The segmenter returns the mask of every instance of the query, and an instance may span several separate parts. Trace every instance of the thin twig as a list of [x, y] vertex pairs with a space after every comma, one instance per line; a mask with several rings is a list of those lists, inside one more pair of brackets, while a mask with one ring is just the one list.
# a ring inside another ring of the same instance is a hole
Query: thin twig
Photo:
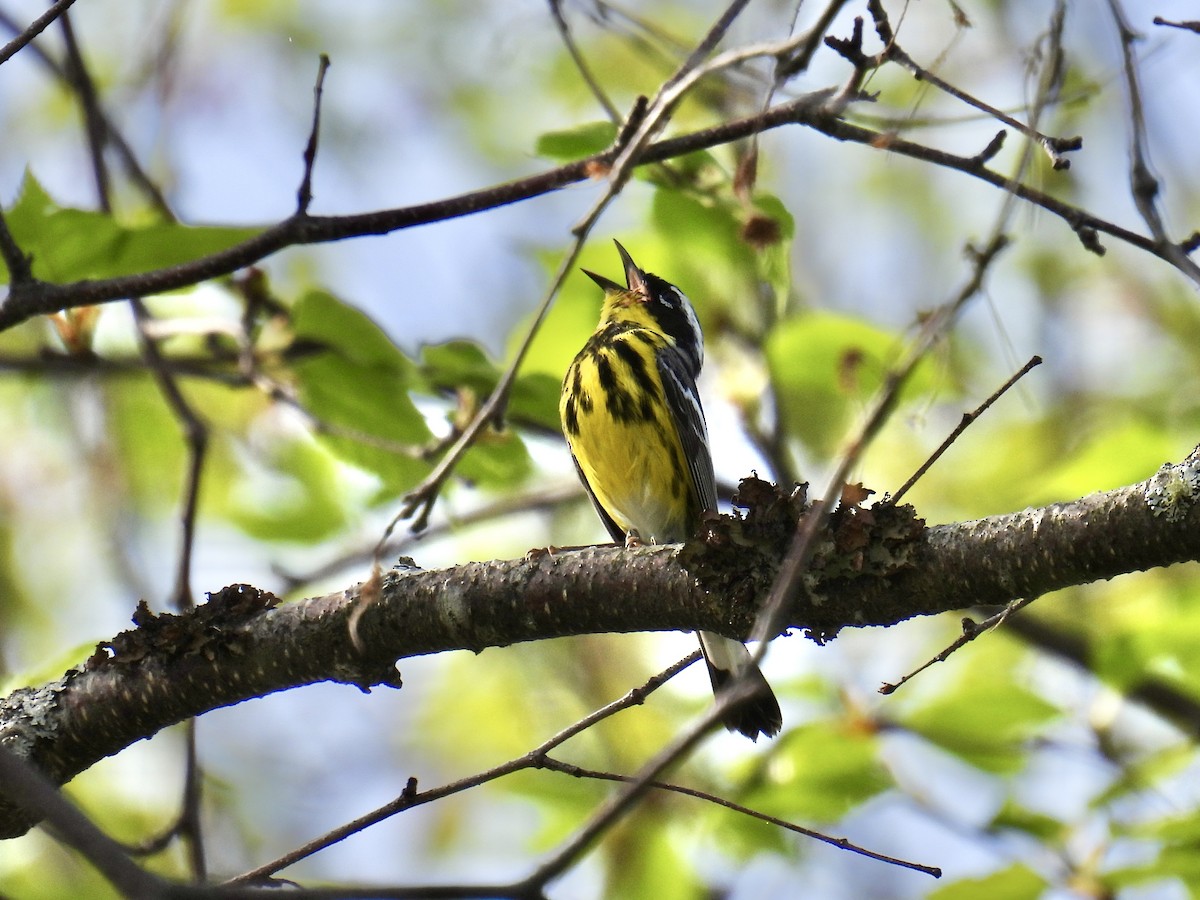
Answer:
[[1141, 38], [1129, 24], [1118, 0], [1109, 0], [1109, 9], [1120, 38], [1130, 113], [1130, 189], [1135, 205], [1167, 259], [1195, 282], [1200, 285], [1200, 266], [1191, 260], [1180, 244], [1172, 241], [1169, 237], [1158, 206], [1160, 186], [1150, 164], [1144, 107], [1136, 57], [1132, 45]]
[[[109, 302], [133, 295], [148, 296], [186, 287], [245, 268], [287, 247], [380, 234], [476, 213], [539, 196], [584, 180], [611, 164], [610, 151], [497, 186], [415, 206], [342, 216], [292, 216], [234, 246], [188, 262], [125, 276], [63, 283], [39, 282], [13, 286], [0, 311], [0, 331], [36, 316], [74, 307]], [[829, 91], [821, 91], [774, 106], [765, 114], [758, 114], [651, 144], [636, 158], [636, 165], [646, 165], [738, 140], [756, 132], [798, 123], [834, 138], [956, 170], [996, 186], [1065, 220], [1088, 250], [1104, 254], [1096, 234], [1105, 233], [1175, 265], [1158, 242], [979, 165], [978, 158], [956, 155], [846, 122], [828, 110]]]
[[896, 42], [886, 13], [880, 0], [871, 0], [867, 6], [874, 19], [877, 32], [885, 44], [883, 58], [897, 63], [908, 70], [917, 79], [932, 85], [947, 94], [983, 112], [1028, 137], [1044, 149], [1055, 170], [1065, 170], [1070, 168], [1070, 160], [1062, 154], [1082, 149], [1082, 137], [1061, 138], [1045, 134], [947, 82], [931, 71], [919, 65]]
[[[847, 0], [829, 0], [825, 8], [798, 46], [787, 52], [778, 55], [776, 67], [772, 81], [772, 92], [799, 73], [806, 71], [817, 49], [822, 45], [824, 36], [841, 10], [846, 4]], [[790, 29], [794, 30], [803, 1], [798, 0], [794, 8]]]
[[[181, 425], [188, 450], [188, 461], [181, 518], [181, 537], [175, 584], [171, 601], [173, 607], [180, 612], [186, 612], [195, 606], [190, 582], [200, 484], [205, 462], [208, 435], [207, 428], [191, 408], [165, 364], [157, 345], [148, 332], [149, 313], [139, 297], [130, 298], [141, 353], [167, 404]], [[82, 105], [97, 192], [102, 210], [111, 212], [110, 183], [103, 157], [106, 133], [94, 84], [68, 17], [64, 14], [62, 22], [67, 52], [66, 70], [70, 75], [69, 82], [77, 94]], [[186, 846], [194, 882], [203, 883], [208, 876], [200, 817], [202, 801], [202, 773], [198, 763], [196, 741], [196, 725], [194, 717], [186, 725], [184, 790], [179, 817], [169, 831], [182, 837]]]
[[[941, 869], [885, 855], [857, 845], [845, 838], [833, 837], [734, 802], [715, 794], [672, 783], [654, 780], [648, 785], [653, 789], [680, 794], [701, 800], [853, 853], [893, 865], [911, 869], [939, 878], [943, 875]], [[547, 756], [543, 758], [541, 768], [566, 774], [573, 777], [627, 783], [632, 780], [631, 776], [588, 769], [563, 762]]]
[[88, 141], [89, 157], [100, 208], [105, 213], [112, 213], [110, 194], [110, 176], [104, 160], [104, 151], [107, 134], [99, 108], [95, 85], [77, 42], [69, 13], [64, 13], [60, 20], [66, 51], [65, 69], [69, 84], [78, 98], [81, 106]]
[[946, 648], [914, 670], [904, 675], [897, 683], [884, 683], [878, 690], [879, 694], [890, 695], [919, 674], [937, 663], [944, 662], [955, 652], [985, 633], [1006, 622], [1012, 615], [1029, 605], [1035, 597], [1017, 599], [1006, 605], [1004, 609], [983, 621], [978, 623], [968, 617], [962, 620], [962, 634]]
[[257, 882], [309, 856], [400, 812], [470, 789], [524, 769], [536, 768], [545, 754], [605, 719], [623, 710], [643, 703], [648, 696], [700, 658], [700, 652], [696, 651], [648, 679], [643, 685], [630, 691], [620, 698], [590, 713], [522, 756], [480, 773], [435, 788], [417, 791], [415, 778], [397, 799], [288, 853], [281, 857], [231, 879], [227, 884], [248, 884]]
[[[168, 221], [174, 221], [174, 216], [162, 192], [144, 170], [128, 142], [98, 101], [96, 109], [105, 132], [106, 140], [121, 161], [127, 175], [136, 187], [143, 193], [154, 209]], [[60, 80], [69, 85], [71, 81], [66, 67], [53, 59], [39, 44], [35, 43], [29, 46], [29, 51]], [[21, 26], [6, 12], [0, 9], [0, 24], [15, 33], [21, 32]]]
[[35, 20], [2, 48], [0, 48], [0, 64], [4, 63], [34, 39], [73, 4], [76, 0], [57, 0], [49, 9]]
[[621, 114], [598, 82], [579, 49], [572, 35], [562, 8], [562, 0], [549, 0], [549, 7], [558, 32], [572, 60], [582, 79], [611, 122], [619, 125], [621, 121]]
[[949, 448], [965, 430], [1005, 393], [1030, 371], [1044, 361], [1040, 356], [1035, 355], [1016, 373], [974, 410], [963, 414], [959, 423], [936, 450], [890, 498], [886, 501], [894, 506]]
[[745, 699], [750, 692], [738, 692], [736, 686], [720, 696], [693, 724], [657, 753], [619, 790], [604, 800], [581, 827], [558, 847], [553, 854], [525, 878], [512, 884], [512, 893], [517, 896], [540, 896], [544, 887], [565, 872], [592, 847], [596, 840], [637, 804], [661, 774], [691, 753], [716, 727], [732, 699]]
[[6, 796], [52, 826], [60, 838], [78, 851], [97, 868], [108, 881], [120, 890], [124, 896], [132, 898], [158, 898], [167, 896], [167, 885], [156, 876], [140, 867], [129, 858], [121, 846], [102, 831], [60, 793], [58, 789], [38, 770], [0, 743], [0, 779]]
[[202, 817], [203, 805], [203, 772], [199, 760], [198, 751], [197, 718], [191, 717], [185, 724], [185, 764], [182, 805], [178, 822], [178, 831], [186, 847], [188, 861], [194, 882], [198, 884], [206, 883], [208, 876]]
[[162, 354], [155, 341], [148, 336], [146, 328], [151, 316], [141, 299], [135, 298], [131, 302], [137, 327], [139, 346], [147, 363], [148, 368], [173, 415], [179, 422], [188, 451], [188, 466], [185, 480], [183, 507], [180, 518], [181, 534], [179, 557], [176, 567], [176, 578], [172, 596], [172, 606], [181, 612], [193, 608], [194, 600], [191, 585], [191, 567], [200, 488], [208, 442], [208, 429], [187, 400], [165, 362]]
[[24, 253], [9, 229], [6, 218], [0, 208], [0, 255], [4, 260], [8, 270], [10, 286], [10, 292], [24, 285], [32, 284], [34, 280], [32, 273], [32, 257]]
[[682, 80], [695, 69], [710, 55], [724, 38], [732, 24], [748, 4], [749, 0], [732, 0], [721, 15], [691, 52], [685, 61], [660, 89], [660, 95], [666, 95], [670, 87]]
[[1200, 21], [1193, 20], [1177, 21], [1173, 21], [1167, 20], [1160, 16], [1155, 16], [1152, 21], [1154, 25], [1171, 27], [1189, 31], [1200, 34]]
[[325, 77], [330, 65], [330, 57], [322, 52], [319, 58], [319, 68], [313, 91], [313, 113], [309, 137], [303, 154], [304, 168], [303, 176], [297, 195], [297, 214], [302, 216], [307, 214], [312, 198], [312, 174], [317, 152], [320, 127], [321, 102]]

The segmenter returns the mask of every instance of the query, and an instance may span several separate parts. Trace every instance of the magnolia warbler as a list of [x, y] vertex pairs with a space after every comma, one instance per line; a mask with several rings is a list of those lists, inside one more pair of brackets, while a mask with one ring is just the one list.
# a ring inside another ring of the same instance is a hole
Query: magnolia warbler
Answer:
[[[703, 335], [692, 304], [677, 287], [638, 267], [620, 243], [616, 244], [624, 265], [626, 286], [584, 270], [605, 292], [599, 325], [566, 372], [560, 402], [560, 419], [580, 477], [613, 541], [678, 542], [692, 536], [704, 511], [717, 509], [715, 477], [696, 380], [703, 364]], [[698, 633], [715, 694], [738, 675], [754, 684], [749, 698], [731, 709], [724, 721], [726, 727], [755, 740], [760, 733], [773, 737], [783, 724], [780, 709], [773, 692], [743, 644], [712, 632]]]

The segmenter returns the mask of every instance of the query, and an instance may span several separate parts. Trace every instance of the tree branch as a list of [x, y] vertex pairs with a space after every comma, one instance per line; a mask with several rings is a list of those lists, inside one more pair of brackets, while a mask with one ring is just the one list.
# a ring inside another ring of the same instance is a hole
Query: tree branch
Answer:
[[[58, 784], [66, 782], [98, 760], [189, 716], [289, 688], [326, 680], [368, 688], [400, 685], [395, 660], [454, 649], [480, 650], [526, 641], [593, 633], [705, 629], [741, 637], [751, 628], [764, 589], [762, 559], [739, 545], [722, 564], [744, 560], [714, 583], [705, 571], [705, 545], [686, 544], [690, 570], [681, 565], [678, 544], [632, 550], [603, 547], [470, 564], [443, 570], [396, 570], [383, 577], [378, 595], [358, 619], [361, 653], [353, 645], [346, 625], [358, 602], [361, 586], [282, 606], [270, 595], [242, 585], [224, 589], [187, 616], [134, 616], [139, 627], [103, 644], [88, 663], [50, 684], [18, 690], [0, 702], [0, 743], [34, 763]], [[919, 529], [909, 542], [885, 548], [893, 570], [884, 574], [857, 574], [855, 561], [840, 567], [825, 559], [825, 576], [793, 602], [784, 623], [824, 641], [848, 626], [883, 625], [978, 604], [990, 604], [1198, 558], [1195, 534], [1200, 524], [1200, 451], [1198, 447], [1182, 465], [1166, 467], [1145, 482], [1071, 502], [963, 523]], [[17, 836], [34, 823], [7, 797], [0, 795], [0, 836]]]
[[[539, 196], [588, 179], [596, 172], [610, 170], [619, 147], [530, 177], [436, 201], [406, 207], [342, 216], [294, 215], [229, 248], [186, 263], [129, 275], [59, 284], [35, 279], [24, 281], [14, 278], [7, 297], [0, 303], [0, 332], [33, 317], [72, 307], [105, 303], [131, 296], [149, 296], [186, 287], [242, 269], [288, 247], [391, 232], [484, 211]], [[1096, 233], [1108, 234], [1175, 265], [1174, 250], [1150, 238], [1103, 219], [987, 168], [979, 158], [952, 154], [846, 122], [827, 109], [832, 94], [826, 89], [771, 107], [768, 111], [651, 144], [635, 156], [632, 165], [642, 166], [724, 144], [787, 124], [800, 124], [833, 138], [909, 157], [966, 173], [1063, 218], [1090, 251], [1103, 253]]]
[[71, 6], [76, 0], [57, 0], [49, 9], [36, 19], [24, 30], [0, 49], [0, 64], [4, 63], [34, 39]]

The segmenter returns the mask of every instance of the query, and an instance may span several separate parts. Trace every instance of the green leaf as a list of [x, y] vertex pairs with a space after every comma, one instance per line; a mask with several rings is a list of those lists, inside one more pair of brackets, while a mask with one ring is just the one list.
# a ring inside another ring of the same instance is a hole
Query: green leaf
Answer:
[[[549, 378], [559, 386], [567, 368], [597, 326], [603, 295], [597, 285], [576, 268], [567, 277], [559, 295], [534, 339], [522, 365], [522, 375], [539, 374]], [[615, 278], [620, 277], [616, 253], [610, 242], [592, 242], [585, 247], [579, 261], [581, 267]], [[521, 321], [508, 337], [508, 357], [512, 358], [530, 324], [530, 318]], [[542, 259], [543, 267], [547, 269], [556, 264], [557, 257], [547, 254]]]
[[324, 350], [295, 361], [294, 368], [301, 405], [323, 424], [322, 436], [329, 448], [349, 463], [381, 477], [387, 492], [401, 491], [415, 484], [430, 469], [419, 452], [432, 438], [432, 432], [410, 397], [409, 389], [419, 381], [416, 367], [366, 315], [323, 292], [313, 291], [298, 300], [293, 314], [297, 340], [308, 339]]
[[[230, 247], [257, 234], [262, 229], [221, 227], [197, 227], [171, 223], [123, 224], [105, 213], [59, 207], [31, 175], [27, 174], [18, 200], [6, 215], [9, 227], [22, 251], [33, 257], [33, 273], [41, 279], [58, 282], [115, 277], [183, 263]], [[0, 283], [7, 283], [9, 276], [7, 269], [0, 264]]]
[[415, 366], [369, 316], [328, 293], [320, 291], [309, 291], [297, 301], [292, 312], [292, 327], [297, 339], [306, 339], [335, 352], [344, 359], [361, 366], [375, 366], [392, 372], [407, 382], [415, 372]]
[[[447, 392], [464, 387], [470, 388], [481, 400], [491, 394], [500, 378], [500, 371], [477, 343], [459, 340], [436, 345], [428, 345], [422, 349], [421, 373], [426, 382], [434, 389]], [[554, 431], [559, 429], [558, 406], [560, 379], [537, 372], [517, 377], [511, 389], [508, 407], [508, 418], [529, 422]]]
[[556, 161], [571, 161], [595, 155], [613, 144], [618, 130], [615, 125], [607, 120], [583, 124], [570, 129], [545, 133], [539, 136], [536, 145], [536, 154]]
[[315, 542], [331, 535], [345, 524], [346, 516], [342, 502], [337, 470], [330, 457], [309, 440], [287, 440], [275, 443], [267, 452], [258, 449], [259, 456], [253, 458], [247, 453], [240, 454], [241, 465], [236, 476], [224, 481], [223, 512], [248, 534], [262, 541]]
[[423, 347], [421, 353], [421, 370], [427, 381], [436, 388], [446, 390], [455, 389], [461, 386], [469, 387], [481, 396], [491, 392], [499, 378], [499, 371], [487, 357], [483, 349], [476, 343], [464, 340], [457, 340]]
[[1017, 772], [1024, 765], [1027, 742], [1060, 713], [1056, 707], [1016, 681], [1014, 676], [1015, 652], [994, 639], [991, 645], [984, 645], [970, 660], [960, 663], [958, 667], [941, 669], [943, 691], [903, 716], [905, 726], [945, 750], [983, 770], [1002, 774]]
[[783, 818], [822, 822], [836, 822], [856, 806], [893, 786], [891, 777], [878, 759], [879, 744], [875, 734], [849, 720], [826, 720], [811, 722], [788, 731], [779, 740], [771, 767], [772, 771], [786, 771], [786, 777], [756, 787], [744, 800], [747, 805]]
[[993, 830], [1013, 830], [1022, 832], [1031, 836], [1046, 846], [1056, 845], [1068, 830], [1064, 823], [1050, 816], [1035, 812], [1018, 804], [1009, 798], [993, 818], [989, 826]]
[[[777, 326], [768, 337], [765, 350], [779, 410], [785, 429], [823, 456], [835, 451], [852, 417], [880, 389], [889, 366], [895, 360], [899, 344], [896, 336], [850, 317], [824, 312], [807, 312], [791, 318]], [[929, 390], [933, 383], [932, 364], [925, 360], [919, 364], [903, 390], [902, 399], [911, 398]]]
[[1178, 881], [1183, 883], [1189, 896], [1195, 896], [1200, 887], [1200, 853], [1194, 842], [1181, 845], [1164, 847], [1153, 862], [1114, 869], [1104, 873], [1103, 883], [1115, 891], [1128, 887]]
[[460, 476], [482, 487], [493, 488], [512, 487], [528, 476], [532, 469], [531, 461], [524, 443], [514, 431], [507, 429], [503, 431], [488, 430], [481, 433], [459, 464], [457, 471]]
[[[178, 503], [183, 481], [185, 450], [178, 424], [167, 407], [159, 390], [148, 376], [107, 382], [104, 387], [110, 433], [115, 445], [113, 459], [120, 461], [121, 471], [113, 481], [122, 485], [139, 505], [158, 511]], [[206, 479], [211, 481], [211, 471]]]
[[963, 879], [934, 890], [927, 895], [928, 900], [978, 900], [983, 897], [989, 900], [1039, 900], [1049, 885], [1044, 878], [1025, 865], [1015, 865], [986, 876], [972, 879]]
[[[1090, 805], [1094, 808], [1102, 808], [1123, 798], [1136, 797], [1148, 790], [1155, 790], [1167, 779], [1196, 764], [1195, 746], [1184, 743], [1179, 743], [1167, 747], [1121, 767], [1120, 775], [1106, 789], [1091, 800]], [[1178, 818], [1163, 821], [1146, 826], [1135, 825], [1130, 833], [1145, 836], [1163, 837], [1173, 841], [1186, 840], [1200, 846], [1200, 820], [1191, 818]], [[1186, 828], [1198, 829], [1189, 834]]]

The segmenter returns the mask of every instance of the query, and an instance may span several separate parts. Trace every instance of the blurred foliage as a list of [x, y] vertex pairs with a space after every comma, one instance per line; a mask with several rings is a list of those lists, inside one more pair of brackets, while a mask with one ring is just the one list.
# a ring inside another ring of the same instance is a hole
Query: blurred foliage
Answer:
[[[125, 224], [104, 213], [59, 207], [31, 175], [27, 175], [19, 197], [6, 214], [8, 225], [22, 250], [33, 260], [33, 276], [49, 281], [67, 282], [75, 280], [114, 277], [178, 264], [225, 249], [253, 235], [255, 230], [242, 228], [195, 227], [166, 223]], [[0, 265], [0, 279], [6, 284], [9, 278], [8, 267]]]
[[[687, 898], [716, 896], [997, 898], [1182, 896], [1200, 893], [1200, 765], [1193, 738], [1121, 696], [1149, 676], [1200, 699], [1197, 564], [1059, 592], [1024, 610], [1088, 642], [1086, 671], [999, 633], [985, 635], [886, 699], [875, 690], [937, 654], [958, 632], [957, 617], [843, 635], [819, 649], [797, 636], [772, 646], [767, 669], [784, 702], [785, 733], [756, 747], [722, 734], [668, 778], [890, 854], [946, 868], [944, 882], [851, 856], [698, 799], [654, 791], [573, 876], [578, 896]], [[334, 576], [307, 576], [374, 546], [387, 521], [496, 387], [595, 187], [593, 183], [480, 216], [335, 248], [291, 249], [253, 273], [150, 299], [162, 352], [210, 437], [202, 480], [195, 590], [242, 580], [303, 596], [363, 579], [365, 566], [346, 562]], [[268, 222], [291, 213], [317, 49], [333, 53], [314, 185], [318, 203], [353, 211], [453, 194], [603, 151], [616, 135], [564, 49], [544, 4], [333, 4], [287, 0], [156, 13], [99, 0], [72, 12], [104, 101], [180, 210], [220, 208], [219, 222]], [[930, 311], [957, 293], [1005, 198], [965, 176], [793, 128], [640, 169], [579, 256], [579, 267], [619, 278], [614, 234], [643, 266], [679, 285], [695, 304], [707, 336], [706, 400], [721, 475], [802, 473], [815, 487]], [[1034, 352], [1047, 362], [966, 431], [908, 496], [931, 523], [1007, 512], [1135, 482], [1190, 450], [1200, 433], [1200, 304], [1172, 269], [1107, 237], [1105, 258], [1090, 255], [1061, 221], [1020, 207], [984, 290], [907, 381], [896, 412], [853, 476], [880, 493], [897, 488], [953, 427]], [[0, 333], [0, 673], [11, 686], [47, 679], [125, 626], [139, 598], [161, 606], [173, 573], [188, 458], [180, 424], [140, 359], [130, 314], [118, 303]], [[200, 728], [212, 871], [231, 876], [392, 799], [412, 776], [423, 790], [520, 756], [694, 647], [690, 640], [606, 634], [404, 663], [405, 691], [344, 701], [263, 699], [247, 729]], [[115, 213], [78, 199], [89, 174], [70, 94], [30, 65], [28, 49], [0, 68], [4, 218], [39, 279], [92, 279], [181, 264], [256, 234], [246, 226], [164, 223], [114, 165]], [[447, 483], [425, 542], [406, 549], [421, 566], [603, 539], [582, 498], [549, 505], [539, 495], [575, 478], [556, 429], [560, 377], [597, 322], [601, 292], [578, 270], [568, 275], [513, 384], [502, 422], [485, 430]], [[614, 789], [613, 783], [530, 769], [402, 816], [285, 874], [316, 883], [508, 878], [571, 834]], [[1065, 80], [1041, 127], [1086, 138], [1070, 172], [1053, 172], [1036, 153], [1028, 178], [1041, 189], [1140, 231], [1127, 194], [1125, 97], [1103, 5], [1069, 4]], [[1022, 119], [1045, 43], [1044, 3], [961, 3], [892, 8], [902, 45], [945, 78]], [[673, 4], [561, 4], [575, 37], [614, 106], [623, 112], [677, 68], [718, 10]], [[1189, 107], [1172, 92], [1196, 75], [1189, 35], [1157, 32], [1139, 7], [1135, 27], [1154, 36], [1155, 68], [1145, 70], [1153, 153], [1174, 224], [1200, 220]], [[634, 774], [709, 698], [696, 666], [673, 684], [561, 746], [554, 756], [584, 768]], [[103, 828], [132, 844], [153, 835], [175, 816], [179, 743], [154, 739], [155, 767], [114, 760], [70, 789]], [[851, 105], [852, 120], [968, 156], [985, 147], [997, 124], [892, 67], [869, 80], [876, 102]], [[116, 896], [89, 865], [40, 832], [0, 845], [0, 893], [15, 900]], [[708, 80], [677, 107], [675, 133], [760, 110], [771, 69], [753, 62]], [[789, 11], [753, 3], [733, 34], [738, 41], [779, 39]], [[823, 47], [794, 91], [844, 84], [847, 68]], [[1012, 132], [994, 168], [1011, 174], [1023, 148]], [[185, 873], [176, 847], [150, 859], [157, 871]], [[845, 37], [863, 6], [850, 4], [831, 31]], [[464, 529], [494, 503], [508, 510]]]

